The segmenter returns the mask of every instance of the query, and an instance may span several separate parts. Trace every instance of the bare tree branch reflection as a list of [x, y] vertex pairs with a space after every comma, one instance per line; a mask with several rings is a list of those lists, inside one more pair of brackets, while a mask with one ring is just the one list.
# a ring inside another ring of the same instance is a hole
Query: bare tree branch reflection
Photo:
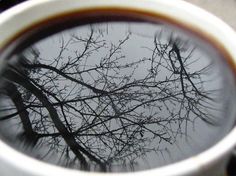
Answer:
[[53, 152], [58, 153], [64, 165], [85, 170], [94, 170], [107, 171], [112, 170], [114, 164], [128, 166], [131, 171], [139, 158], [144, 158], [150, 152], [160, 153], [168, 149], [161, 144], [173, 145], [178, 136], [188, 136], [188, 125], [193, 123], [197, 118], [210, 125], [215, 125], [215, 116], [208, 111], [213, 109], [214, 99], [211, 95], [214, 90], [205, 89], [205, 76], [211, 65], [204, 65], [196, 70], [191, 67], [199, 60], [195, 56], [196, 48], [177, 38], [172, 37], [168, 40], [162, 40], [162, 32], [157, 33], [152, 39], [152, 45], [141, 48], [150, 54], [146, 55], [139, 58], [130, 58], [124, 51], [130, 39], [135, 36], [131, 31], [126, 33], [114, 42], [107, 41], [105, 32], [100, 26], [90, 25], [85, 36], [75, 32], [68, 37], [62, 36], [60, 42], [60, 48], [57, 55], [52, 58], [44, 58], [40, 49], [37, 45], [27, 49], [17, 61], [15, 65], [10, 64], [3, 76], [6, 82], [5, 87], [1, 89], [1, 94], [7, 96], [11, 101], [10, 105], [1, 108], [1, 112], [9, 112], [1, 116], [0, 121], [4, 121], [19, 117], [24, 132], [20, 135], [33, 146], [48, 145], [49, 149], [41, 159]]

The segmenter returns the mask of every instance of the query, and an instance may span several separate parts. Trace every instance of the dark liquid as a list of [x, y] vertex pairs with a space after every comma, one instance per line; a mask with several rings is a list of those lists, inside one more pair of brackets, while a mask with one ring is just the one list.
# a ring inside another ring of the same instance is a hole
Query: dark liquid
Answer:
[[127, 22], [103, 22], [84, 25], [63, 31], [35, 43], [16, 53], [12, 53], [2, 74], [1, 83], [0, 116], [1, 138], [13, 147], [37, 159], [65, 167], [91, 171], [114, 172], [122, 172], [143, 170], [163, 166], [195, 155], [212, 146], [226, 135], [232, 127], [234, 122], [233, 105], [235, 96], [233, 76], [222, 55], [207, 42], [164, 24], [126, 21]]

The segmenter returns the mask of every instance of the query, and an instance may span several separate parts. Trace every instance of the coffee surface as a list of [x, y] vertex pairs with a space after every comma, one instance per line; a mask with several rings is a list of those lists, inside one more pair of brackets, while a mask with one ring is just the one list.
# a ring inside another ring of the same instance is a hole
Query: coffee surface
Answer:
[[43, 161], [70, 168], [91, 171], [114, 172], [124, 172], [144, 170], [158, 167], [179, 161], [197, 154], [211, 147], [224, 137], [230, 130], [234, 121], [234, 109], [235, 87], [233, 75], [221, 54], [208, 42], [168, 25], [143, 22], [114, 22], [110, 21], [83, 25], [68, 29], [50, 36], [39, 41], [19, 52], [12, 54], [1, 74], [0, 95], [0, 130], [2, 140], [21, 152]]

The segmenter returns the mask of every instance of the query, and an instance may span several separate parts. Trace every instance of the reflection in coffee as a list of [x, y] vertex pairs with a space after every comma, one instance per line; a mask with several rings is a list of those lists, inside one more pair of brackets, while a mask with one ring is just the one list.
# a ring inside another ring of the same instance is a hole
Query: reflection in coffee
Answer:
[[111, 22], [86, 24], [62, 31], [35, 43], [19, 52], [12, 54], [1, 77], [0, 95], [0, 116], [1, 138], [11, 146], [37, 159], [65, 167], [83, 170], [109, 172], [122, 172], [143, 170], [163, 166], [190, 157], [207, 149], [223, 138], [232, 127], [233, 117], [230, 113], [232, 109], [232, 101], [229, 97], [235, 96], [232, 75], [222, 55], [207, 42], [164, 24], [157, 24], [142, 22]]

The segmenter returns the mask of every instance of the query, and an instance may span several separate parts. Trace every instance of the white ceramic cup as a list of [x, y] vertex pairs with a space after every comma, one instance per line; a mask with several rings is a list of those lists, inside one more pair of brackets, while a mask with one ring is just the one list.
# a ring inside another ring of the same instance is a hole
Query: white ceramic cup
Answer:
[[[229, 56], [233, 58], [232, 63], [236, 67], [236, 44], [235, 46], [236, 37], [235, 32], [227, 25], [216, 17], [201, 9], [180, 0], [171, 1], [167, 0], [49, 0], [37, 1], [33, 0], [17, 6], [5, 12], [0, 15], [0, 50], [3, 50], [9, 42], [27, 28], [54, 16], [77, 11], [107, 9], [111, 8], [126, 9], [130, 9], [142, 13], [149, 13], [157, 17], [164, 17], [169, 20], [173, 21], [177, 24], [186, 28], [193, 29], [198, 32], [207, 36], [213, 40], [226, 51]], [[226, 164], [236, 142], [236, 127], [230, 133], [215, 145], [207, 150], [197, 155], [163, 167], [131, 173], [107, 173], [104, 175], [113, 176], [148, 176], [152, 175], [161, 176], [182, 176], [187, 175], [194, 176], [196, 175], [201, 176], [205, 175], [210, 176], [220, 175], [224, 173]], [[62, 176], [101, 176], [105, 173], [97, 173], [66, 169], [64, 168], [44, 163], [29, 157], [11, 148], [0, 140], [0, 174], [6, 176], [20, 175], [25, 176], [49, 176], [53, 175]], [[0, 61], [1, 67], [4, 61]]]

